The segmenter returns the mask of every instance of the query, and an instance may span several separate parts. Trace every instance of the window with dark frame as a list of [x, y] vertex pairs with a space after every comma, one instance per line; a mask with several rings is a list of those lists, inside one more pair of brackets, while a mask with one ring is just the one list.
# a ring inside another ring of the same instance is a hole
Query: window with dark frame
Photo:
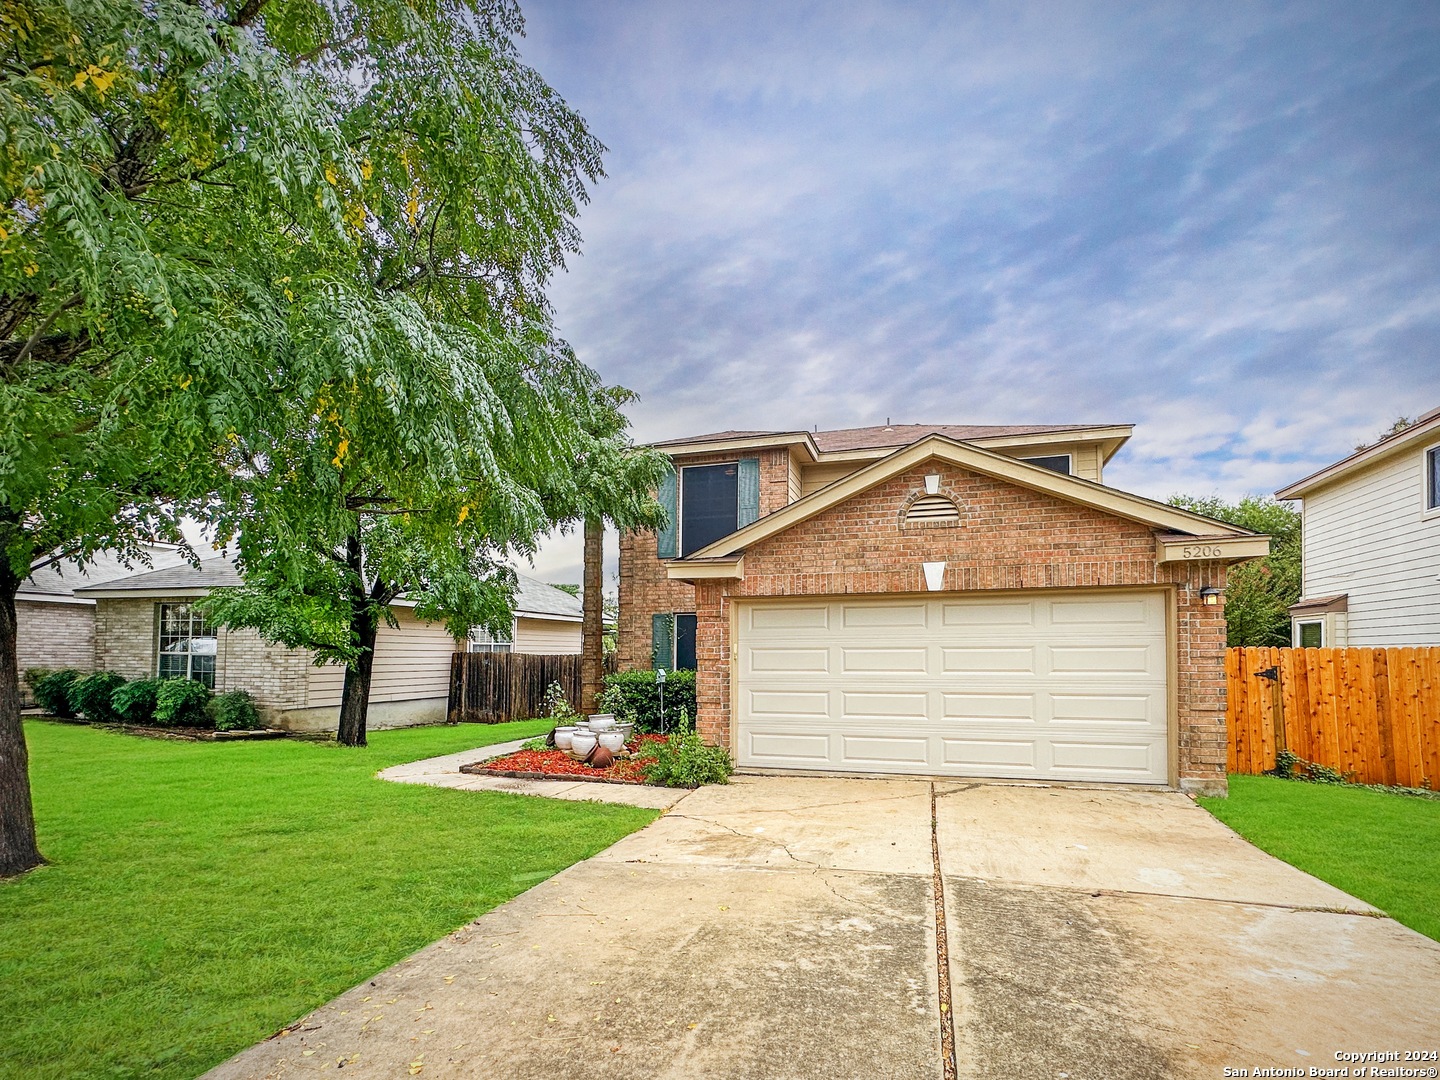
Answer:
[[215, 629], [208, 624], [203, 614], [190, 603], [163, 603], [158, 605], [158, 646], [157, 675], [161, 678], [187, 678], [201, 683], [212, 690], [215, 686], [215, 669], [218, 640]]
[[1320, 648], [1323, 644], [1323, 622], [1303, 622], [1299, 624], [1299, 648]]
[[1426, 453], [1427, 477], [1427, 509], [1431, 510], [1440, 508], [1440, 447], [1430, 448]]
[[734, 532], [738, 522], [738, 462], [723, 464], [685, 467], [680, 470], [679, 512], [680, 524], [680, 556], [685, 557]]
[[696, 654], [697, 615], [693, 613], [676, 613], [674, 617], [675, 624], [674, 637], [674, 653], [673, 662], [674, 670], [684, 670], [693, 671], [697, 669]]
[[1064, 475], [1071, 475], [1071, 455], [1057, 455], [1019, 458], [1022, 461]]

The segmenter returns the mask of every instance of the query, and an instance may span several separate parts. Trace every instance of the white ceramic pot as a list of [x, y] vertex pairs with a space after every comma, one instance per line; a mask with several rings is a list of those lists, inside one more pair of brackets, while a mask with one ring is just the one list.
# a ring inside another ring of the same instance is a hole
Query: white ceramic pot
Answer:
[[617, 726], [627, 743], [630, 741], [633, 735], [634, 722], [620, 722]]
[[555, 728], [554, 735], [554, 743], [557, 748], [563, 750], [571, 750], [573, 737], [577, 728], [570, 726], [563, 726]]
[[589, 718], [589, 725], [592, 730], [597, 731], [609, 730], [617, 727], [617, 722], [614, 714], [592, 714]]
[[617, 728], [600, 731], [597, 737], [600, 745], [613, 753], [618, 752], [623, 749], [626, 741], [622, 732]]
[[583, 761], [597, 745], [597, 735], [590, 731], [577, 729], [572, 735], [571, 754]]

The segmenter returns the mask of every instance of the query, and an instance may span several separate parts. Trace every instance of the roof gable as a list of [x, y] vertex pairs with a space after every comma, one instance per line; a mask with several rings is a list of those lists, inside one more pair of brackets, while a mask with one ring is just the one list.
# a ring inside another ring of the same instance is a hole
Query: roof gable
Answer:
[[681, 564], [734, 558], [748, 547], [816, 515], [932, 458], [1037, 491], [1174, 534], [1214, 537], [1253, 537], [1248, 530], [1076, 477], [1064, 475], [940, 435], [930, 435], [775, 512], [674, 563]]
[[1277, 491], [1275, 496], [1280, 499], [1303, 499], [1305, 494], [1350, 474], [1377, 464], [1392, 455], [1436, 438], [1440, 438], [1440, 407], [1424, 414], [1411, 426], [1393, 434]]

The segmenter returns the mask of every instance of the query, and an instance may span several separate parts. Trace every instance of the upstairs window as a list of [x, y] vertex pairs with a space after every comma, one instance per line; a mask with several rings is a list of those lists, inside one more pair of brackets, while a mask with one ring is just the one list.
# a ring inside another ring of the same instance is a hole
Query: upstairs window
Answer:
[[1070, 454], [1020, 458], [1021, 461], [1064, 475], [1072, 475], [1071, 458]]
[[1427, 475], [1426, 492], [1427, 499], [1426, 504], [1427, 510], [1440, 509], [1440, 446], [1426, 450], [1426, 471]]
[[184, 678], [196, 680], [212, 690], [215, 685], [215, 670], [218, 641], [215, 629], [209, 625], [201, 612], [189, 603], [168, 603], [158, 605], [158, 651], [157, 674], [160, 678]]
[[680, 553], [683, 558], [736, 531], [738, 524], [738, 462], [724, 464], [686, 467], [681, 470], [681, 486], [679, 495]]

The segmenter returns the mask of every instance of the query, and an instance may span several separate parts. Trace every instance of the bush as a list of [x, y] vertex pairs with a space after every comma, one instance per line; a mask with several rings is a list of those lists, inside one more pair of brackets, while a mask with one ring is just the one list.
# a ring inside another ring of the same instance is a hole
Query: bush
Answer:
[[546, 710], [546, 716], [558, 726], [571, 723], [579, 719], [579, 715], [571, 705], [562, 685], [558, 681], [550, 683], [544, 695], [544, 706]]
[[182, 678], [171, 678], [160, 681], [153, 719], [156, 724], [163, 726], [207, 727], [210, 723], [207, 707], [213, 695], [211, 691], [198, 681]]
[[215, 696], [208, 706], [208, 713], [216, 731], [246, 730], [259, 730], [263, 725], [260, 715], [251, 695], [243, 690], [234, 690]]
[[81, 673], [73, 669], [64, 669], [43, 675], [32, 686], [36, 701], [46, 713], [63, 718], [73, 718], [75, 714], [69, 698], [69, 692], [72, 684], [82, 677]]
[[54, 673], [51, 669], [40, 667], [26, 668], [23, 674], [23, 680], [25, 684], [30, 690], [33, 695], [39, 682], [46, 677]]
[[115, 691], [126, 683], [126, 679], [114, 672], [100, 671], [82, 677], [71, 683], [68, 693], [69, 702], [72, 709], [91, 723], [117, 723], [120, 718], [112, 705], [112, 698]]
[[153, 678], [128, 682], [114, 689], [111, 700], [111, 707], [121, 722], [136, 725], [145, 725], [153, 722], [157, 703], [158, 692], [164, 680]]
[[682, 710], [677, 730], [663, 743], [647, 743], [641, 753], [646, 782], [673, 787], [695, 787], [705, 784], [726, 783], [735, 769], [728, 753], [723, 747], [709, 745], [690, 727], [687, 714]]
[[[604, 710], [635, 722], [637, 731], [657, 733], [660, 729], [660, 697], [654, 671], [642, 670], [615, 673], [607, 676], [600, 704]], [[668, 672], [664, 692], [666, 727], [673, 727], [682, 711], [694, 716], [696, 706], [695, 691], [695, 672], [691, 671]]]

